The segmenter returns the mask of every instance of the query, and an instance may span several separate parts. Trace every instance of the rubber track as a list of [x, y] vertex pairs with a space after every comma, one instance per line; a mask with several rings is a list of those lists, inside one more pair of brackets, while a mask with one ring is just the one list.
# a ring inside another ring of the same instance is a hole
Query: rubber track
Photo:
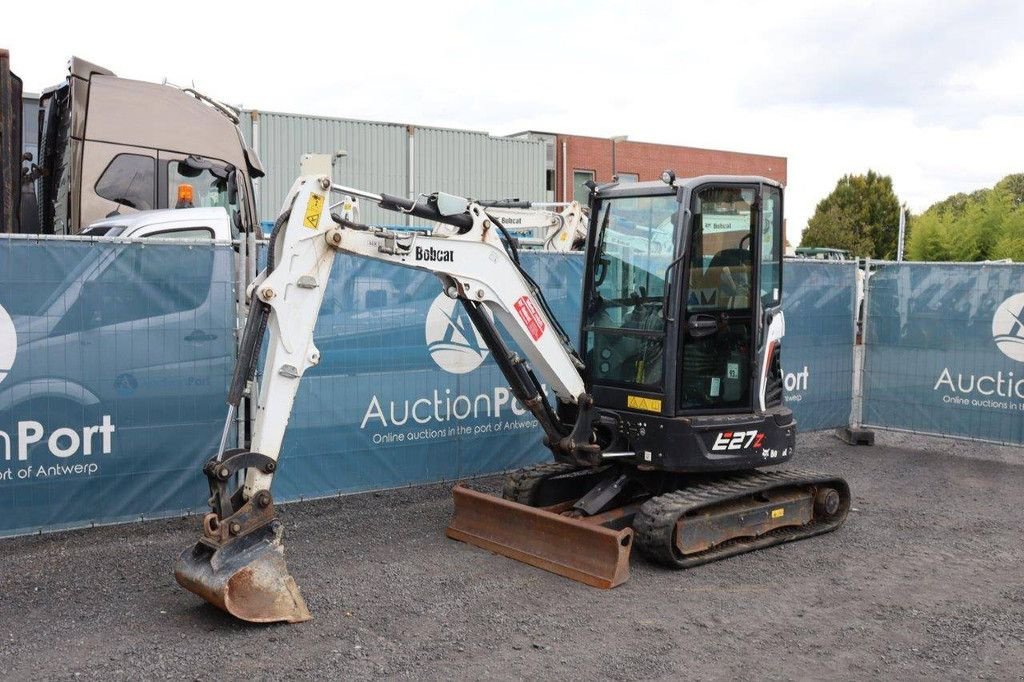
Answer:
[[504, 499], [527, 505], [532, 505], [534, 493], [538, 485], [545, 480], [554, 476], [573, 472], [582, 468], [571, 464], [549, 462], [535, 465], [516, 471], [508, 475], [504, 481], [502, 495]]
[[[714, 480], [697, 483], [682, 489], [654, 497], [644, 503], [634, 520], [635, 546], [649, 559], [674, 568], [687, 568], [756, 549], [804, 538], [834, 530], [844, 522], [850, 506], [849, 486], [841, 478], [808, 470], [787, 469], [772, 471], [758, 471], [724, 475]], [[772, 488], [826, 484], [837, 489], [841, 497], [840, 510], [832, 517], [816, 520], [806, 525], [780, 528], [755, 538], [739, 538], [724, 542], [701, 553], [680, 557], [674, 547], [675, 522], [683, 515], [707, 507], [749, 496]]]

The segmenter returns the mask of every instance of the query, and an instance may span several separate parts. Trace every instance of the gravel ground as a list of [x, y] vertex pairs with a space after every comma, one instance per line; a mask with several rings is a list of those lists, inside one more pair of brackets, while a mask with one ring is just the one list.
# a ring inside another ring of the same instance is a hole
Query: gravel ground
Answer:
[[431, 486], [284, 506], [289, 564], [315, 617], [301, 626], [252, 626], [238, 623], [176, 586], [171, 571], [174, 559], [198, 534], [198, 518], [177, 519], [0, 541], [0, 678], [155, 678], [216, 679], [397, 676], [421, 678], [464, 678], [703, 679], [1024, 678], [1024, 551], [1021, 522], [1024, 505], [1024, 459], [1017, 450], [889, 434], [874, 447], [852, 448], [823, 433], [800, 437], [800, 463], [846, 476], [853, 488], [855, 509], [839, 532], [677, 573], [634, 559], [632, 580], [613, 591], [600, 591], [444, 538], [443, 530], [450, 513], [448, 486]]

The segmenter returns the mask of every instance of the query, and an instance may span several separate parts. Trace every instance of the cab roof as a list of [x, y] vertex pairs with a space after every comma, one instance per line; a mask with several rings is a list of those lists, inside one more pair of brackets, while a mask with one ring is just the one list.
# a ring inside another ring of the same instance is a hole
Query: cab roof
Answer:
[[604, 198], [663, 195], [673, 194], [680, 188], [692, 189], [705, 184], [764, 184], [782, 189], [783, 185], [776, 180], [762, 176], [744, 175], [702, 175], [689, 178], [677, 178], [671, 186], [660, 180], [628, 183], [616, 182], [597, 186], [595, 192], [596, 198]]

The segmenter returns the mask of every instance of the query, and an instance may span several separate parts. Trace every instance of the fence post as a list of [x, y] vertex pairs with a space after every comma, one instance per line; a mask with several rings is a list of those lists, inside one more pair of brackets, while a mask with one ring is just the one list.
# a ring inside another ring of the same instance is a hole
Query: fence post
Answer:
[[[865, 357], [867, 352], [868, 326], [870, 294], [870, 277], [872, 262], [870, 258], [864, 258], [863, 301], [855, 301], [853, 308], [854, 323], [853, 328], [854, 341], [853, 346], [853, 370], [851, 375], [852, 391], [851, 412], [848, 425], [837, 429], [835, 433], [838, 438], [851, 445], [874, 445], [874, 431], [862, 428], [865, 369]], [[857, 345], [857, 321], [859, 316], [861, 321], [860, 334], [861, 343]], [[856, 280], [859, 274], [860, 262], [854, 267], [855, 291], [857, 291]]]

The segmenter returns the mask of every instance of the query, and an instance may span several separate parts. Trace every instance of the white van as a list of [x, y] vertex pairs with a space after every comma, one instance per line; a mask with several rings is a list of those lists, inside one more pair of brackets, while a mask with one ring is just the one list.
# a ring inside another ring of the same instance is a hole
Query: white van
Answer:
[[94, 222], [82, 231], [82, 236], [134, 238], [189, 239], [226, 241], [237, 239], [238, 235], [225, 209], [220, 207], [203, 208], [169, 209], [134, 212], [110, 217]]

